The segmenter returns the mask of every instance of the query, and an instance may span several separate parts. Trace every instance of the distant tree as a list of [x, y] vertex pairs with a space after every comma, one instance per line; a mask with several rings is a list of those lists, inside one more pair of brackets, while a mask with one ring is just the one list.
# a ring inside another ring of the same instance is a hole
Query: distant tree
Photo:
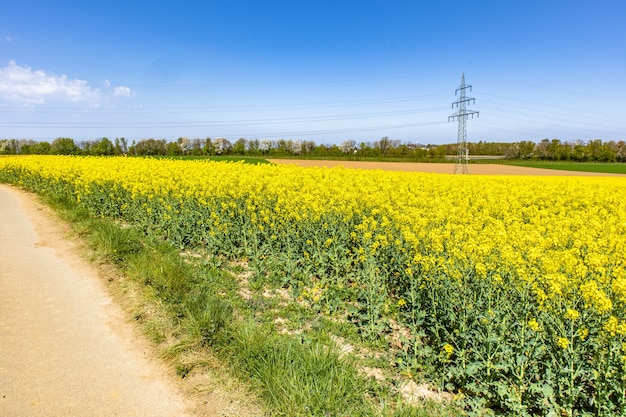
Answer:
[[503, 156], [506, 154], [510, 154], [515, 152], [508, 149], [511, 145], [510, 143], [496, 142], [487, 142], [482, 140], [476, 143], [468, 143], [468, 146], [470, 155], [482, 155], [499, 156]]
[[512, 143], [507, 149], [505, 153], [505, 159], [520, 159], [520, 155], [519, 144], [517, 143]]
[[550, 140], [546, 138], [544, 138], [535, 146], [534, 155], [540, 159], [544, 160], [548, 160], [550, 157], [549, 150]]
[[272, 142], [268, 139], [263, 139], [260, 141], [260, 145], [259, 147], [260, 151], [264, 154], [266, 154], [271, 150], [272, 146]]
[[73, 139], [69, 138], [57, 138], [52, 142], [51, 147], [51, 153], [58, 155], [75, 155], [79, 149], [76, 145]]
[[104, 137], [99, 141], [96, 141], [92, 144], [90, 152], [91, 155], [96, 155], [100, 156], [109, 155], [115, 155], [115, 146], [108, 138]]
[[179, 147], [181, 151], [180, 154], [185, 155], [186, 155], [191, 151], [192, 147], [191, 141], [189, 138], [183, 137], [179, 137], [177, 141]]
[[416, 160], [421, 160], [427, 157], [428, 155], [428, 148], [426, 147], [417, 147], [412, 149], [412, 151], [409, 156], [413, 159]]
[[115, 139], [114, 148], [114, 154], [117, 156], [122, 155], [122, 151], [120, 139], [116, 137]]
[[128, 152], [128, 147], [127, 140], [123, 137], [120, 138], [121, 149], [123, 154], [129, 153]]
[[260, 151], [260, 141], [257, 139], [252, 139], [248, 141], [248, 151], [250, 155], [259, 155]]
[[166, 147], [165, 154], [169, 156], [176, 156], [183, 155], [183, 150], [178, 142], [167, 142]]
[[327, 157], [328, 155], [328, 149], [326, 145], [322, 144], [318, 145], [313, 149], [311, 153], [313, 156], [320, 157]]
[[289, 152], [287, 140], [283, 139], [279, 139], [273, 144], [273, 148], [276, 154], [281, 155], [287, 155]]
[[339, 147], [340, 148], [342, 153], [346, 154], [351, 153], [355, 150], [356, 150], [356, 141], [352, 140], [345, 140], [347, 141], [343, 141]]
[[21, 139], [19, 142], [19, 153], [24, 155], [31, 154], [36, 154], [36, 150], [35, 145], [36, 147], [37, 142], [31, 139]]
[[327, 155], [334, 157], [341, 156], [342, 154], [342, 152], [339, 146], [335, 144], [331, 144], [333, 145], [328, 145], [326, 146], [327, 150]]
[[167, 155], [167, 141], [164, 139], [157, 140], [150, 138], [151, 139], [140, 140], [134, 147], [134, 153], [139, 156], [146, 156]]
[[404, 158], [406, 158], [409, 154], [410, 153], [409, 148], [407, 144], [399, 144], [398, 146], [394, 148], [394, 156]]
[[602, 157], [602, 149], [603, 145], [601, 139], [594, 139], [596, 140], [589, 141], [586, 146], [586, 152], [587, 158], [591, 161], [600, 161]]
[[378, 141], [374, 143], [374, 147], [378, 149], [383, 157], [386, 156], [389, 151], [392, 147], [392, 141], [387, 137], [383, 137]]
[[603, 147], [603, 157], [606, 163], [607, 162], [616, 162], [617, 160], [617, 155], [619, 151], [619, 146], [617, 142], [613, 141], [607, 141], [609, 142], [604, 142]]
[[376, 151], [373, 148], [369, 142], [359, 142], [357, 154], [360, 157], [373, 157], [376, 155]]
[[616, 160], [620, 162], [626, 162], [626, 142], [622, 140], [623, 141], [619, 141], [617, 145]]
[[204, 155], [215, 155], [215, 150], [212, 139], [209, 137], [207, 137], [204, 142], [204, 146], [203, 151]]
[[134, 139], [131, 144], [128, 148], [128, 155], [136, 156], [137, 155], [136, 150], [136, 143]]
[[571, 151], [571, 159], [575, 161], [580, 161], [578, 162], [586, 161], [588, 157], [586, 153], [586, 147], [583, 141], [581, 140], [575, 140], [573, 143]]
[[213, 141], [213, 145], [215, 150], [215, 154], [219, 155], [226, 154], [232, 149], [232, 145], [228, 139], [224, 138], [217, 138]]
[[95, 142], [96, 141], [81, 141], [77, 143], [76, 142], [77, 152], [75, 153], [85, 155], [90, 155]]
[[191, 154], [198, 156], [204, 154], [204, 150], [205, 142], [203, 139], [197, 139], [197, 138], [192, 140], [191, 150]]
[[311, 154], [314, 150], [316, 146], [315, 142], [311, 140], [307, 141], [302, 141], [302, 154], [305, 155]]
[[247, 140], [244, 138], [239, 138], [235, 143], [232, 148], [232, 153], [235, 155], [245, 155], [247, 146]]
[[114, 155], [124, 155], [128, 153], [128, 148], [127, 144], [126, 139], [122, 137], [123, 138], [116, 138], [114, 144]]
[[535, 143], [531, 141], [522, 141], [517, 144], [518, 145], [519, 153], [519, 158], [524, 159], [528, 159], [532, 157], [535, 147]]
[[31, 149], [31, 153], [34, 154], [42, 155], [46, 155], [51, 153], [51, 145], [49, 142], [45, 141], [41, 141], [34, 144]]
[[548, 159], [558, 161], [570, 160], [570, 148], [568, 144], [564, 144], [558, 139], [552, 139], [547, 146]]
[[430, 146], [428, 150], [428, 157], [431, 158], [436, 159], [440, 159], [445, 158], [446, 154], [454, 153], [452, 152], [448, 152], [448, 150], [446, 146], [442, 145], [437, 145], [439, 146]]
[[11, 154], [12, 148], [11, 144], [11, 140], [7, 139], [0, 139], [0, 154]]
[[289, 153], [296, 155], [300, 155], [302, 152], [302, 142], [298, 140], [293, 140], [289, 139], [287, 142], [287, 149]]

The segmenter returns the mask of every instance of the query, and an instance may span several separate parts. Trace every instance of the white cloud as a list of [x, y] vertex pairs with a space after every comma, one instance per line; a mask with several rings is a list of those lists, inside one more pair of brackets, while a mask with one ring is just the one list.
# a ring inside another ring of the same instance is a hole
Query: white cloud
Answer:
[[60, 76], [40, 70], [34, 70], [29, 67], [17, 65], [12, 59], [6, 67], [0, 67], [0, 98], [4, 100], [26, 104], [43, 104], [47, 102], [82, 102], [94, 107], [98, 107], [102, 103], [114, 98], [131, 98], [136, 96], [136, 92], [127, 86], [114, 86], [106, 79], [103, 84], [103, 89], [90, 87], [88, 81], [79, 79], [71, 79], [64, 75]]
[[4, 42], [5, 41], [9, 43], [13, 42], [13, 39], [9, 36], [5, 36], [4, 38]]
[[39, 70], [34, 71], [29, 67], [18, 66], [15, 61], [10, 61], [7, 67], [0, 68], [0, 97], [6, 100], [32, 104], [41, 104], [49, 100], [97, 103], [101, 97], [100, 89], [92, 89], [85, 80], [75, 79], [70, 79], [65, 75], [58, 76]]
[[137, 93], [128, 87], [124, 86], [116, 86], [114, 89], [114, 95], [117, 97], [134, 97]]

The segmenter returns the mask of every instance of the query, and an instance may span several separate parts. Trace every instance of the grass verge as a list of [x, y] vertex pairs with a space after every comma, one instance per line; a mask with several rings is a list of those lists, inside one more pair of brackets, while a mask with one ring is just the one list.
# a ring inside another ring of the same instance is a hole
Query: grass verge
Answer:
[[619, 174], [626, 174], [626, 164], [622, 163], [608, 163], [586, 162], [563, 162], [541, 161], [490, 161], [487, 163], [500, 163], [510, 165], [533, 168], [549, 169], [584, 172], [610, 173]]
[[401, 379], [388, 375], [380, 379], [367, 372], [376, 366], [379, 374], [386, 371], [384, 353], [362, 354], [367, 348], [353, 348], [348, 329], [335, 319], [324, 317], [258, 277], [268, 276], [269, 272], [257, 266], [256, 279], [245, 261], [235, 262], [196, 253], [181, 253], [171, 246], [138, 232], [130, 225], [123, 225], [92, 217], [66, 198], [52, 195], [45, 200], [65, 220], [71, 224], [76, 234], [86, 243], [92, 260], [112, 270], [118, 278], [111, 281], [145, 334], [196, 398], [206, 404], [222, 403], [219, 415], [326, 416], [372, 416], [415, 417], [459, 415], [453, 404], [441, 404], [431, 401], [408, 402], [401, 394]]

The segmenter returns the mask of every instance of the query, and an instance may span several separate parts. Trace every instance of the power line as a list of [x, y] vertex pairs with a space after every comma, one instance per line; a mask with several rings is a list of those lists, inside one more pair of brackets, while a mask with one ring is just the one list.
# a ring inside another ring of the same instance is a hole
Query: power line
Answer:
[[[375, 131], [399, 129], [415, 127], [419, 127], [446, 124], [442, 120], [436, 122], [416, 123], [381, 125], [358, 128], [332, 129], [309, 130], [277, 131], [263, 131], [240, 133], [242, 132], [226, 132], [216, 135], [218, 137], [223, 137], [266, 138], [270, 139], [275, 138], [282, 138], [308, 136], [348, 133], [371, 132]], [[36, 139], [41, 140], [50, 139], [47, 137], [33, 137], [30, 139]], [[139, 127], [131, 126], [130, 128], [141, 128]]]
[[559, 88], [556, 88], [552, 86], [548, 86], [522, 82], [514, 80], [510, 80], [494, 77], [481, 75], [472, 73], [471, 76], [477, 77], [484, 78], [507, 83], [514, 84], [526, 87], [530, 87], [542, 90], [549, 90], [562, 93], [600, 98], [613, 100], [620, 101], [624, 98], [621, 98], [584, 92]]
[[145, 107], [107, 108], [61, 107], [0, 107], [0, 113], [4, 112], [19, 113], [27, 113], [35, 111], [49, 113], [73, 113], [77, 112], [88, 113], [167, 113], [187, 113], [194, 112], [196, 113], [207, 112], [215, 113], [257, 111], [261, 110], [276, 111], [299, 109], [319, 109], [341, 107], [348, 107], [419, 101], [434, 99], [441, 97], [447, 96], [447, 94], [435, 94], [437, 95], [415, 96], [407, 96], [373, 99], [347, 100], [339, 101], [304, 103], [264, 104], [255, 105], [217, 106], [187, 106], [165, 107]]
[[303, 123], [348, 120], [367, 118], [366, 119], [392, 116], [431, 112], [443, 110], [446, 107], [435, 107], [437, 108], [417, 109], [413, 109], [397, 111], [362, 113], [318, 116], [275, 118], [243, 119], [233, 120], [173, 121], [135, 122], [131, 124], [116, 122], [23, 122], [16, 121], [8, 122], [0, 122], [0, 126], [5, 127], [20, 127], [38, 125], [45, 127], [53, 126], [74, 127], [177, 127], [185, 126], [188, 127], [209, 127], [229, 125], [239, 125], [261, 123], [292, 123], [296, 122]]

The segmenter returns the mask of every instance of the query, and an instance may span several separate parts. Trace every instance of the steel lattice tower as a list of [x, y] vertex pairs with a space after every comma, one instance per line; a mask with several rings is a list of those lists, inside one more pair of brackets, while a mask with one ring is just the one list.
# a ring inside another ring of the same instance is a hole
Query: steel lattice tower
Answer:
[[469, 172], [468, 166], [469, 154], [469, 150], [467, 142], [466, 122], [469, 116], [474, 117], [475, 114], [478, 118], [479, 112], [475, 111], [467, 110], [467, 105], [475, 102], [475, 98], [466, 97], [466, 91], [468, 88], [471, 92], [472, 86], [465, 84], [465, 78], [463, 73], [460, 87], [455, 90], [455, 95], [460, 94], [458, 100], [452, 103], [452, 108], [457, 107], [458, 111], [449, 117], [448, 121], [456, 119], [458, 120], [458, 129], [457, 152], [454, 174], [468, 174]]

